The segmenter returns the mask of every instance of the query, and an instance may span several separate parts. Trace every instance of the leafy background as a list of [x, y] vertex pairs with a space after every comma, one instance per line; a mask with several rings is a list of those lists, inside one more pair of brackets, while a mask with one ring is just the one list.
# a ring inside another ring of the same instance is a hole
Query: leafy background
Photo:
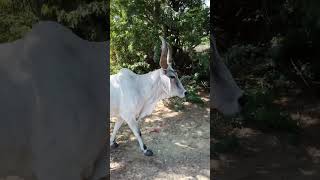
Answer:
[[172, 106], [179, 110], [183, 108], [182, 101], [188, 101], [196, 103], [203, 103], [198, 93], [203, 90], [209, 92], [209, 29], [210, 9], [203, 0], [188, 0], [184, 1], [168, 0], [113, 0], [110, 5], [110, 19], [111, 23], [110, 32], [111, 39], [110, 44], [110, 58], [111, 62], [110, 73], [115, 74], [122, 68], [127, 68], [139, 74], [145, 73], [160, 68], [159, 63], [161, 46], [161, 42], [158, 36], [163, 36], [169, 43], [172, 47], [173, 62], [174, 67], [178, 74], [184, 81], [182, 82], [189, 93], [187, 97], [183, 100], [176, 98], [171, 99]]
[[21, 37], [31, 29], [32, 25], [41, 20], [49, 20], [56, 21], [72, 29], [76, 34], [85, 39], [93, 41], [105, 41], [109, 39], [109, 29], [110, 25], [109, 18], [109, 1], [99, 0], [22, 0], [0, 0], [0, 42], [8, 42], [13, 41]]
[[195, 52], [195, 47], [202, 44], [208, 44], [209, 24], [209, 9], [202, 0], [175, 1], [175, 0], [150, 1], [135, 0], [131, 1], [127, 0], [116, 0], [111, 2], [111, 53], [112, 73], [116, 73], [121, 67], [127, 67], [138, 73], [144, 73], [159, 67], [160, 47], [161, 43], [159, 37], [161, 35], [172, 45], [174, 64], [180, 75], [193, 75], [197, 72], [204, 76], [203, 79], [208, 79], [207, 75], [208, 71], [208, 55], [201, 54]]
[[[307, 129], [302, 119], [309, 116], [316, 117], [315, 121], [319, 119], [317, 113], [310, 113], [307, 107], [311, 107], [317, 110], [319, 100], [320, 80], [320, 50], [320, 13], [319, 8], [320, 2], [316, 0], [305, 1], [295, 0], [225, 0], [221, 1], [214, 1], [212, 5], [212, 15], [210, 20], [212, 25], [213, 31], [217, 41], [218, 48], [231, 72], [247, 96], [248, 102], [245, 107], [242, 117], [230, 118], [224, 118], [216, 116], [213, 111], [212, 117], [218, 117], [213, 119], [211, 129], [213, 137], [226, 137], [227, 144], [222, 143], [225, 150], [236, 149], [233, 136], [229, 136], [232, 129], [240, 127], [251, 127], [267, 132], [282, 132], [287, 133], [296, 140]], [[304, 114], [297, 118], [294, 114]]]

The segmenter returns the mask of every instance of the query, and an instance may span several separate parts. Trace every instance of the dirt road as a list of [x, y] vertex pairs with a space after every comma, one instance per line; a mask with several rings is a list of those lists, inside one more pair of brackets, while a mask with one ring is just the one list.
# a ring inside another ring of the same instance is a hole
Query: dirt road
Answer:
[[[110, 163], [111, 179], [122, 180], [132, 179], [137, 180], [141, 179], [146, 180], [150, 179], [154, 180], [167, 179], [165, 180], [182, 179], [194, 179], [209, 180], [210, 176], [210, 123], [209, 114], [208, 97], [203, 97], [206, 103], [205, 107], [194, 104], [186, 103], [185, 108], [182, 112], [177, 112], [166, 107], [160, 102], [155, 111], [151, 116], [145, 119], [141, 126], [142, 135], [145, 143], [154, 153], [154, 157], [147, 157], [143, 155], [134, 136], [127, 125], [123, 126], [118, 133], [117, 140], [119, 147], [110, 151]], [[114, 122], [110, 125], [113, 129]]]
[[239, 138], [239, 147], [231, 153], [222, 153], [211, 160], [212, 178], [216, 180], [320, 180], [320, 106], [319, 101], [315, 101], [315, 103], [308, 103], [303, 99], [300, 103], [295, 100], [287, 104], [295, 107], [289, 107], [291, 113], [291, 117], [299, 119], [303, 129], [300, 135], [296, 137], [292, 137], [286, 133], [268, 133], [262, 132], [256, 129], [249, 128], [235, 129], [233, 133]]

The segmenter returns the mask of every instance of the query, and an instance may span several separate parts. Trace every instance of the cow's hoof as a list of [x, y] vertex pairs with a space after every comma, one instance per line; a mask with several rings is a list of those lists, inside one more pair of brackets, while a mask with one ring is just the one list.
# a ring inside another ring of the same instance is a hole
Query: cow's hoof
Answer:
[[145, 156], [153, 156], [153, 152], [151, 150], [147, 149], [144, 153]]
[[119, 146], [118, 143], [114, 142], [113, 143], [111, 146], [111, 148], [117, 148]]

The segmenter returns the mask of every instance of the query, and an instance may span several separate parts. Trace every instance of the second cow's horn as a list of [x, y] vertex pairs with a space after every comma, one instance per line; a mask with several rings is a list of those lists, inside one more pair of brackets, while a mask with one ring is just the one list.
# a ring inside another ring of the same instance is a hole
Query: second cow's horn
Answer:
[[159, 36], [162, 42], [161, 49], [160, 63], [160, 67], [163, 69], [167, 69], [168, 67], [168, 61], [169, 63], [168, 59], [169, 55], [166, 41], [165, 40], [163, 37]]

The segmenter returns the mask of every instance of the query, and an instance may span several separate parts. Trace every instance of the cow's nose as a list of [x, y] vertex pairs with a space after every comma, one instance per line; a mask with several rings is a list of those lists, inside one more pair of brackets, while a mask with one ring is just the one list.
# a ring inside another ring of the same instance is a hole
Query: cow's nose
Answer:
[[247, 101], [247, 96], [246, 95], [242, 95], [238, 100], [239, 105], [243, 107], [244, 106], [246, 105]]
[[188, 94], [188, 92], [186, 90], [184, 94], [186, 97]]

